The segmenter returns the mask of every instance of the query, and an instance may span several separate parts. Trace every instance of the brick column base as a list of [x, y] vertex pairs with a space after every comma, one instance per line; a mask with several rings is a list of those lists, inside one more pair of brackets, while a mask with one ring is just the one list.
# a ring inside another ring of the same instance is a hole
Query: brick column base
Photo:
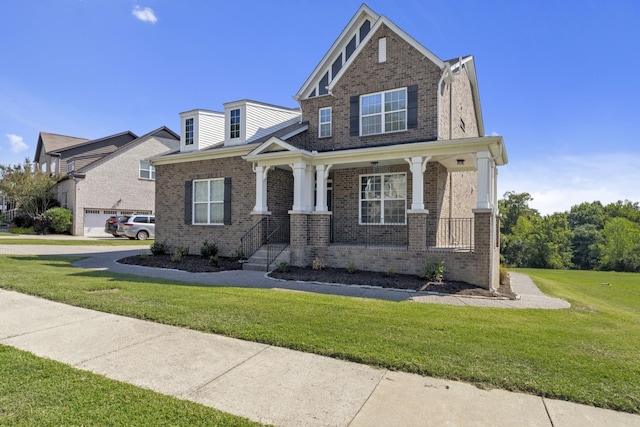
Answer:
[[[494, 290], [499, 287], [499, 247], [494, 246], [498, 243], [497, 236], [494, 241], [492, 234], [497, 234], [493, 226], [492, 221], [494, 213], [491, 209], [474, 209], [474, 251], [477, 262], [477, 270], [478, 284], [488, 289]], [[496, 220], [495, 224], [497, 227], [500, 223]]]
[[309, 217], [309, 246], [326, 247], [330, 245], [331, 225], [331, 213], [327, 212], [321, 213], [312, 213]]
[[305, 212], [296, 212], [290, 211], [290, 257], [291, 265], [303, 267], [309, 264], [308, 246], [309, 232], [309, 214]]
[[408, 229], [408, 251], [424, 251], [427, 246], [427, 227], [428, 211], [424, 210], [419, 210], [411, 211], [411, 210], [407, 212]]

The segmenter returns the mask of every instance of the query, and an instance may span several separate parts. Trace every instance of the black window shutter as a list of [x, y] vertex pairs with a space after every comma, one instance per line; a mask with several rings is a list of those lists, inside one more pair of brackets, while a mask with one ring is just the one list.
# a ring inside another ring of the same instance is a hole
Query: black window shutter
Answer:
[[352, 96], [350, 99], [350, 136], [359, 136], [359, 120], [360, 122], [359, 114], [359, 96]]
[[186, 225], [192, 225], [192, 185], [192, 181], [185, 181], [184, 204], [184, 221]]
[[418, 124], [418, 85], [412, 85], [407, 88], [407, 128], [412, 129], [417, 128]]
[[225, 177], [224, 180], [224, 225], [231, 225], [231, 177]]

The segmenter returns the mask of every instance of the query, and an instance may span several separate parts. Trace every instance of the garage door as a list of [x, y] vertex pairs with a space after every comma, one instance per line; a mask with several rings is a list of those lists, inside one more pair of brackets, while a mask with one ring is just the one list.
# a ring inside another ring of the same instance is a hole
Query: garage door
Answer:
[[111, 216], [120, 215], [147, 214], [152, 214], [152, 212], [147, 210], [124, 210], [102, 209], [85, 209], [84, 214], [84, 236], [89, 237], [101, 237], [112, 236], [104, 232], [105, 222]]

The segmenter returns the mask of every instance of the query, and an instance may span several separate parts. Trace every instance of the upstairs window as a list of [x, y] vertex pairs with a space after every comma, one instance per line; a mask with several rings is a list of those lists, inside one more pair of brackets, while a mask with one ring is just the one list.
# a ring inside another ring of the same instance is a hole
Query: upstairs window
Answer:
[[406, 174], [400, 173], [398, 174], [389, 174], [361, 175], [360, 180], [360, 224], [406, 224]]
[[240, 109], [230, 110], [230, 138], [232, 139], [241, 137], [240, 136]]
[[149, 161], [140, 161], [139, 172], [139, 178], [144, 179], [155, 180], [155, 167], [148, 162]]
[[326, 108], [321, 108], [319, 111], [319, 138], [324, 138], [331, 137], [332, 110], [330, 106]]
[[405, 87], [402, 89], [389, 91], [360, 96], [361, 136], [401, 131], [407, 130], [407, 91]]
[[185, 145], [192, 145], [194, 142], [194, 119], [192, 118], [187, 118], [185, 121]]
[[69, 161], [67, 164], [67, 173], [74, 171], [75, 167], [75, 162], [73, 161]]

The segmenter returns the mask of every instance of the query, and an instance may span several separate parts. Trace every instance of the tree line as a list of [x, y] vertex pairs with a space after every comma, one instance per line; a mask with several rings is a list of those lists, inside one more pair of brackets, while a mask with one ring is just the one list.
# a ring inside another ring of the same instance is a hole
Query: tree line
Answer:
[[508, 267], [520, 267], [592, 270], [609, 270], [629, 272], [640, 272], [640, 207], [638, 203], [627, 200], [604, 205], [598, 201], [582, 203], [574, 206], [567, 212], [542, 215], [528, 205], [533, 199], [529, 193], [507, 192], [498, 203], [501, 216], [501, 262]]

